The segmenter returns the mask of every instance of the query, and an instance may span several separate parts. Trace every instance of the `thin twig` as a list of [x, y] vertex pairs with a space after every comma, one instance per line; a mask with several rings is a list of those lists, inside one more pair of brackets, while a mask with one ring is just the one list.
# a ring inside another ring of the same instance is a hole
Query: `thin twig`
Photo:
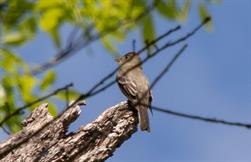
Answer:
[[[158, 37], [154, 40], [147, 42], [147, 45], [143, 47], [143, 48], [137, 51], [138, 54], [139, 52], [139, 54], [143, 52], [149, 48], [151, 46], [155, 44], [164, 38], [165, 38], [171, 34], [181, 29], [181, 26], [179, 25], [175, 27], [163, 34]], [[196, 27], [197, 28], [200, 26]]]
[[136, 41], [135, 38], [132, 42], [133, 53], [134, 51], [135, 53], [136, 47]]
[[69, 104], [69, 87], [65, 89], [65, 93], [66, 101], [66, 108]]
[[[210, 16], [209, 18], [208, 16], [205, 20], [190, 32], [188, 33], [184, 36], [172, 42], [169, 42], [164, 45], [152, 54], [147, 57], [141, 62], [144, 63], [149, 59], [154, 56], [159, 52], [167, 48], [175, 45], [186, 40], [195, 34], [200, 28], [211, 20]], [[120, 68], [118, 67], [115, 69], [110, 73], [102, 79], [89, 90], [86, 94], [82, 96], [82, 98], [85, 97], [91, 96], [94, 94], [98, 94], [96, 93], [102, 91], [105, 89], [109, 87], [115, 83], [115, 81], [109, 83], [105, 86], [99, 90], [96, 90], [97, 88], [105, 83], [105, 81], [112, 77], [117, 71]], [[179, 30], [180, 28], [180, 26], [178, 26], [174, 28], [165, 33], [154, 40], [148, 43], [149, 44], [138, 51], [136, 52], [139, 54], [143, 52], [145, 50], [150, 46], [156, 43], [162, 39], [175, 32]], [[139, 66], [138, 64], [137, 66]]]
[[37, 99], [37, 100], [34, 101], [20, 107], [15, 110], [15, 111], [8, 115], [4, 117], [0, 123], [0, 127], [2, 127], [3, 124], [12, 117], [19, 114], [21, 111], [31, 106], [47, 99], [50, 97], [55, 95], [61, 91], [67, 90], [68, 88], [73, 86], [73, 83], [69, 83], [71, 84], [68, 84], [61, 88], [56, 89], [56, 90], [51, 93], [49, 93], [49, 94]]
[[[71, 104], [67, 107], [70, 107], [83, 99], [91, 97], [103, 91], [108, 88], [116, 82], [115, 80], [109, 83], [97, 90], [96, 89], [100, 86], [107, 80], [113, 76], [115, 74], [119, 67], [118, 67], [110, 73], [100, 81], [96, 84], [86, 93], [81, 95], [76, 99], [74, 103]], [[40, 102], [54, 95], [56, 93], [54, 92], [48, 95], [48, 97], [46, 96], [43, 97], [34, 102], [31, 103], [23, 106], [17, 109], [16, 111], [5, 118], [0, 122], [0, 126], [2, 126], [6, 121], [7, 120], [13, 116], [18, 114], [24, 109], [38, 102]], [[176, 40], [180, 40], [184, 41], [196, 33], [196, 31], [200, 28], [211, 19], [209, 18], [207, 18], [197, 27], [191, 32], [189, 33], [185, 36], [178, 39]], [[154, 56], [159, 52], [170, 46], [176, 45], [178, 43], [182, 41], [173, 41], [177, 43], [171, 43], [173, 44], [168, 43], [163, 46], [156, 51], [151, 55], [150, 55], [143, 60], [142, 63], [142, 64]], [[159, 37], [157, 39], [150, 42], [149, 41], [149, 45], [151, 45], [156, 42], [159, 41], [165, 37], [176, 31], [180, 29], [180, 26], [178, 26], [174, 28], [165, 33]], [[143, 52], [143, 50], [147, 49], [147, 47], [145, 47], [138, 51], [138, 53]], [[141, 66], [139, 65], [141, 64], [137, 65], [131, 69], [130, 70], [138, 66]]]
[[[65, 110], [65, 111], [70, 107], [79, 101], [93, 96], [105, 90], [117, 82], [114, 80], [108, 83], [102, 87], [98, 89], [97, 88], [103, 84], [104, 84], [106, 80], [107, 80], [115, 74], [119, 68], [118, 66], [117, 68], [110, 73], [102, 79], [96, 84], [86, 93], [82, 94], [77, 98], [75, 102], [68, 106]], [[201, 27], [211, 20], [210, 16], [209, 18], [208, 16], [204, 21], [193, 30], [184, 36], [174, 41], [176, 43], [171, 43], [169, 42], [165, 44], [160, 48], [152, 54], [147, 56], [142, 62], [129, 69], [125, 74], [144, 63], [161, 51], [167, 48], [168, 47], [173, 46], [181, 42], [186, 40], [190, 37], [194, 35]], [[166, 36], [172, 33], [173, 32], [166, 32], [169, 33], [164, 35]], [[175, 31], [179, 29], [178, 26], [176, 30], [172, 30], [172, 29], [169, 31]], [[159, 37], [159, 39], [157, 38], [159, 41], [160, 39]], [[138, 51], [140, 52], [142, 49]], [[164, 37], [160, 37], [162, 38], [164, 38]], [[145, 49], [147, 49], [146, 47]]]
[[10, 135], [11, 134], [9, 130], [6, 130], [8, 129], [3, 126], [2, 128], [3, 132], [4, 132], [8, 135]]
[[[86, 94], [86, 96], [88, 96], [94, 92], [98, 87], [105, 83], [105, 81], [109, 79], [118, 71], [119, 67], [118, 67], [115, 69], [107, 75], [91, 88]], [[150, 42], [149, 41], [149, 45], [154, 45], [152, 44], [156, 43], [162, 39], [177, 31], [181, 28], [180, 26], [176, 26], [176, 27], [171, 29], [160, 36], [154, 40]], [[144, 47], [138, 51], [137, 52], [137, 53], [141, 53], [142, 52], [148, 48], [148, 46], [146, 46]]]
[[244, 127], [248, 129], [251, 129], [251, 124], [242, 123], [238, 122], [233, 122], [220, 119], [204, 117], [196, 115], [187, 114], [178, 112], [172, 110], [161, 108], [156, 106], [152, 106], [152, 108], [153, 110], [168, 114], [181, 117], [190, 119], [202, 121], [207, 122], [218, 124], [228, 125], [231, 126]]
[[[116, 83], [116, 80], [112, 80], [112, 81], [108, 83], [102, 87], [94, 91], [90, 92], [86, 94], [82, 94], [84, 95], [80, 97], [83, 97], [80, 99], [84, 98], [88, 98], [97, 94], [105, 90], [111, 86]], [[124, 73], [124, 75], [126, 74], [135, 68], [141, 65], [142, 64], [146, 63], [149, 59], [151, 59], [155, 56], [160, 52], [165, 49], [166, 49], [166, 45], [163, 45], [161, 48], [150, 55], [149, 55], [144, 59], [143, 59], [141, 63], [137, 64]], [[182, 53], [184, 49], [182, 48], [183, 49], [182, 51]]]
[[158, 1], [155, 1], [150, 5], [137, 17], [136, 18], [129, 21], [129, 20], [125, 22], [123, 21], [119, 21], [117, 25], [113, 26], [115, 27], [108, 28], [104, 31], [102, 31], [93, 36], [86, 42], [82, 40], [83, 36], [83, 33], [76, 41], [68, 44], [64, 50], [60, 51], [55, 57], [51, 59], [47, 62], [34, 68], [31, 72], [32, 75], [36, 75], [58, 64], [67, 58], [71, 56], [77, 52], [78, 51], [103, 37], [109, 33], [114, 31], [114, 30], [118, 29], [122, 26], [128, 23], [135, 22], [139, 21], [141, 19], [151, 12], [155, 7], [159, 1], [160, 0], [156, 0]]
[[168, 64], [160, 73], [151, 84], [150, 87], [150, 89], [154, 89], [153, 88], [157, 83], [165, 74], [166, 73], [167, 73], [178, 58], [188, 46], [189, 45], [185, 44], [172, 59]]
[[[151, 109], [157, 111], [164, 113], [190, 119], [204, 121], [204, 122], [208, 122], [217, 124], [221, 124], [231, 126], [244, 127], [248, 129], [251, 129], [251, 124], [242, 123], [238, 122], [233, 122], [220, 119], [204, 117], [196, 115], [187, 114], [174, 111], [168, 109], [164, 109], [156, 106], [151, 106]], [[170, 62], [161, 72], [155, 79], [152, 83], [150, 87], [153, 88], [161, 78], [162, 77], [163, 77], [166, 72], [168, 72], [173, 64], [182, 53], [187, 47], [187, 45], [184, 45], [179, 51], [172, 59]], [[138, 103], [141, 104], [143, 103]]]
[[[188, 46], [186, 43], [174, 56], [164, 69], [160, 72], [151, 84], [150, 86], [150, 90], [152, 90], [154, 87], [163, 76], [169, 71], [172, 66], [176, 61], [179, 57], [184, 51]], [[137, 102], [135, 106], [138, 105], [142, 104], [141, 101], [144, 97], [145, 98], [148, 93], [148, 92], [147, 90]], [[150, 104], [150, 108], [148, 104], [147, 107], [149, 107], [150, 110], [152, 114], [152, 108]]]
[[177, 44], [186, 40], [190, 37], [194, 35], [197, 31], [207, 23], [210, 21], [211, 21], [211, 17], [206, 17], [208, 18], [205, 18], [203, 22], [193, 30], [191, 30], [193, 31], [186, 34], [186, 35], [172, 42], [169, 42], [171, 43], [167, 46], [172, 46]]
[[76, 36], [80, 29], [81, 28], [74, 27], [71, 31], [67, 39], [66, 43], [68, 46], [72, 46], [72, 41], [73, 43]]

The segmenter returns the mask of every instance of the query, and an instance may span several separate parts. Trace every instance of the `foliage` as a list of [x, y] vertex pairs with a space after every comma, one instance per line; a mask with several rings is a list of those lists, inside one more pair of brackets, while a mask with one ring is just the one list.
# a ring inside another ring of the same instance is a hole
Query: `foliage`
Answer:
[[[13, 49], [25, 44], [34, 39], [40, 31], [46, 32], [54, 42], [56, 48], [62, 49], [62, 34], [59, 30], [66, 24], [73, 28], [76, 28], [82, 31], [84, 40], [88, 40], [92, 34], [99, 33], [109, 33], [100, 39], [104, 46], [114, 54], [118, 52], [112, 41], [120, 42], [124, 40], [129, 30], [139, 27], [142, 34], [142, 38], [149, 41], [155, 39], [155, 29], [153, 12], [150, 12], [145, 16], [140, 19], [141, 14], [146, 12], [150, 3], [148, 1], [140, 0], [115, 1], [111, 0], [39, 0], [35, 1], [29, 0], [0, 0], [0, 20], [1, 24], [0, 33], [0, 67], [1, 71], [0, 86], [0, 121], [7, 115], [11, 113], [17, 109], [17, 105], [21, 105], [33, 101], [43, 95], [48, 93], [57, 78], [55, 72], [51, 70], [39, 77], [31, 74], [29, 64], [18, 55]], [[155, 13], [161, 16], [167, 20], [176, 21], [185, 21], [187, 17], [192, 4], [192, 0], [185, 0], [181, 2], [177, 0], [154, 0], [156, 7]], [[210, 3], [215, 3], [216, 0], [205, 0], [198, 4], [198, 10], [202, 19], [209, 14], [207, 7]], [[5, 123], [11, 132], [19, 130], [21, 115], [13, 117]], [[78, 94], [75, 90], [70, 90], [70, 95], [73, 99]], [[50, 106], [49, 111], [56, 115], [56, 106]], [[62, 93], [54, 97], [62, 100], [66, 99]], [[212, 25], [206, 27], [211, 30]]]

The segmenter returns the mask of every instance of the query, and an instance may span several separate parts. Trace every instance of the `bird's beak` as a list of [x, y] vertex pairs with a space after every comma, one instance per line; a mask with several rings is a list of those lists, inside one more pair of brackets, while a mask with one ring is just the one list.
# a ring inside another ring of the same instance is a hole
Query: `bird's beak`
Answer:
[[117, 63], [120, 63], [120, 57], [118, 57], [114, 59]]

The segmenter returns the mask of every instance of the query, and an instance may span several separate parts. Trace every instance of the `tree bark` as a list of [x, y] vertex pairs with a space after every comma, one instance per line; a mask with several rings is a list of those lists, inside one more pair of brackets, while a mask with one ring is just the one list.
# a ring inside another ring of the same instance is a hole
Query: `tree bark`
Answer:
[[11, 162], [26, 161], [24, 162], [41, 161], [45, 162], [50, 161], [79, 161], [83, 162], [87, 161], [90, 162], [103, 161], [112, 155], [113, 152], [137, 130], [138, 117], [136, 112], [128, 106], [127, 102], [125, 101], [109, 108], [105, 111], [94, 121], [84, 126], [82, 126], [75, 132], [67, 132], [68, 126], [80, 116], [80, 106], [76, 104], [68, 109], [57, 118], [53, 119], [47, 110], [48, 104], [42, 104], [35, 109], [28, 118], [23, 121], [23, 129], [19, 132], [0, 144], [0, 161], [7, 162], [5, 161]]

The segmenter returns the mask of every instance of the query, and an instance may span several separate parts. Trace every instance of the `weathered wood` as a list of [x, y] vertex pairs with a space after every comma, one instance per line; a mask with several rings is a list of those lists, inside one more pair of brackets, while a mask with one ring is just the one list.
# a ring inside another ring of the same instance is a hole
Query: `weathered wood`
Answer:
[[104, 112], [94, 121], [84, 126], [81, 126], [78, 131], [66, 134], [68, 126], [75, 120], [77, 119], [80, 113], [80, 109], [79, 105], [72, 106], [67, 110], [58, 118], [54, 119], [48, 112], [47, 108], [48, 104], [43, 104], [36, 108], [28, 118], [23, 121], [23, 129], [19, 132], [0, 144], [0, 161], [6, 162], [6, 161], [10, 162], [27, 161], [27, 162], [38, 161], [48, 162], [55, 161], [103, 161], [112, 155], [116, 148], [118, 147], [134, 133], [137, 129], [138, 118], [136, 112], [129, 108], [127, 102], [122, 102], [109, 108]]

